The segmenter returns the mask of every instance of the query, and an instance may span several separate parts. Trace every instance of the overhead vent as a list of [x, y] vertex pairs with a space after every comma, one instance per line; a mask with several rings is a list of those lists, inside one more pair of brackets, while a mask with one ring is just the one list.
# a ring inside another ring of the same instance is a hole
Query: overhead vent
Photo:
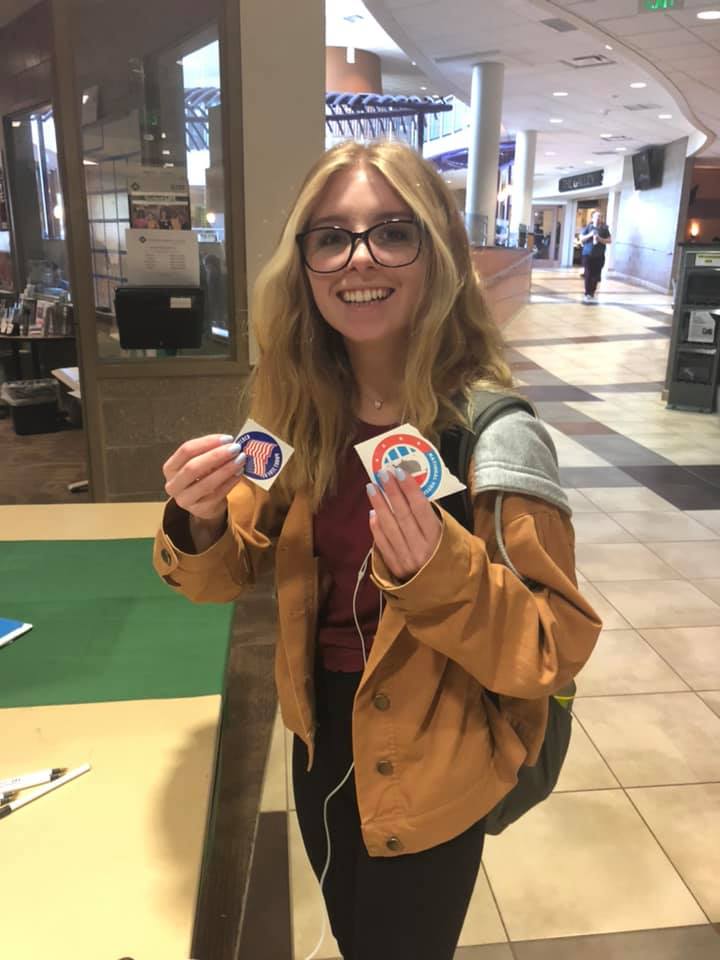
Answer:
[[551, 18], [542, 20], [539, 22], [554, 30], [561, 33], [577, 31], [578, 28], [569, 22], [560, 18]]
[[625, 135], [614, 135], [610, 136], [606, 135], [601, 135], [601, 139], [607, 143], [614, 143], [629, 142], [632, 138]]
[[478, 61], [486, 58], [500, 55], [501, 51], [498, 49], [490, 49], [492, 50], [478, 51], [438, 57], [433, 57], [434, 62], [441, 64], [446, 63], [472, 61]]
[[365, 18], [360, 14], [351, 14], [343, 17], [342, 19], [349, 23], [356, 23], [361, 21]]
[[625, 105], [625, 109], [632, 112], [649, 110], [653, 110], [662, 109], [660, 105], [654, 104], [632, 104], [630, 105]]
[[577, 57], [568, 60], [561, 60], [561, 62], [575, 69], [580, 69], [611, 65], [617, 62], [601, 54], [590, 55]]

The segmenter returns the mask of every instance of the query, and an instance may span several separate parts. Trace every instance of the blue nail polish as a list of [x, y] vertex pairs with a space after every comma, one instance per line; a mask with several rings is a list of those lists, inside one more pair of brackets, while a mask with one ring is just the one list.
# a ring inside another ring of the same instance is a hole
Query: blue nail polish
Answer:
[[379, 478], [384, 488], [387, 484], [390, 475], [388, 469], [384, 469], [379, 472]]
[[376, 512], [373, 508], [369, 511], [369, 515], [370, 519], [374, 519], [376, 516]]
[[369, 483], [366, 485], [366, 489], [368, 496], [373, 497], [377, 496], [377, 489], [373, 483]]
[[244, 453], [240, 453], [240, 455], [235, 458], [234, 462], [239, 465], [244, 464], [248, 456]]
[[233, 435], [221, 435], [219, 438], [219, 444], [227, 444], [233, 441]]
[[398, 481], [403, 482], [407, 477], [407, 475], [403, 469], [398, 466], [395, 470], [395, 475]]
[[238, 443], [232, 443], [225, 447], [227, 453], [234, 456], [241, 452], [242, 447]]

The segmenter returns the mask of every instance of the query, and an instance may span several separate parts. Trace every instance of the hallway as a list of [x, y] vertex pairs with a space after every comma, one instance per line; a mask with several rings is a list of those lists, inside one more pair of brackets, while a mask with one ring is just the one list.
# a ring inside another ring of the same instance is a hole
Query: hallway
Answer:
[[[504, 330], [519, 387], [535, 402], [555, 441], [574, 513], [578, 569], [586, 594], [604, 619], [605, 628], [593, 658], [579, 677], [573, 743], [556, 794], [499, 838], [488, 838], [484, 860], [456, 958], [462, 960], [624, 960], [634, 958], [711, 960], [720, 956], [720, 846], [714, 838], [720, 837], [720, 417], [669, 411], [660, 400], [670, 329], [670, 297], [604, 279], [597, 307], [581, 304], [582, 286], [577, 270], [535, 271], [532, 303]], [[322, 902], [302, 849], [288, 776], [289, 739], [277, 722], [269, 754], [242, 955], [270, 960], [305, 960], [318, 940]], [[338, 957], [333, 940], [327, 935], [317, 957]]]

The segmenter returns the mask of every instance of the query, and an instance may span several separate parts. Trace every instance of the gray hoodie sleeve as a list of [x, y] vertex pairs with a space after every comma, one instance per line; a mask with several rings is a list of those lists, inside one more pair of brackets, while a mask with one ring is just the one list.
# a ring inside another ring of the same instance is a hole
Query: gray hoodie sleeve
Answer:
[[567, 497], [560, 483], [557, 455], [553, 441], [544, 424], [524, 410], [510, 410], [493, 421], [483, 432], [478, 440], [473, 454], [472, 477], [474, 494], [490, 490], [529, 495], [551, 503], [570, 515], [571, 511]]

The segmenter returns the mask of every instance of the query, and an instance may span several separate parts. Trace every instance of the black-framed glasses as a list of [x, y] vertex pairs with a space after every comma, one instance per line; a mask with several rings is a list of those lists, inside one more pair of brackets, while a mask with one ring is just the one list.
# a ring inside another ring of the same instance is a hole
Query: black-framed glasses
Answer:
[[318, 273], [332, 273], [343, 269], [349, 264], [358, 245], [364, 242], [375, 264], [393, 268], [411, 265], [418, 258], [422, 243], [422, 231], [416, 220], [395, 218], [374, 225], [364, 231], [354, 232], [338, 226], [320, 226], [297, 234], [296, 237], [304, 263], [312, 271]]

